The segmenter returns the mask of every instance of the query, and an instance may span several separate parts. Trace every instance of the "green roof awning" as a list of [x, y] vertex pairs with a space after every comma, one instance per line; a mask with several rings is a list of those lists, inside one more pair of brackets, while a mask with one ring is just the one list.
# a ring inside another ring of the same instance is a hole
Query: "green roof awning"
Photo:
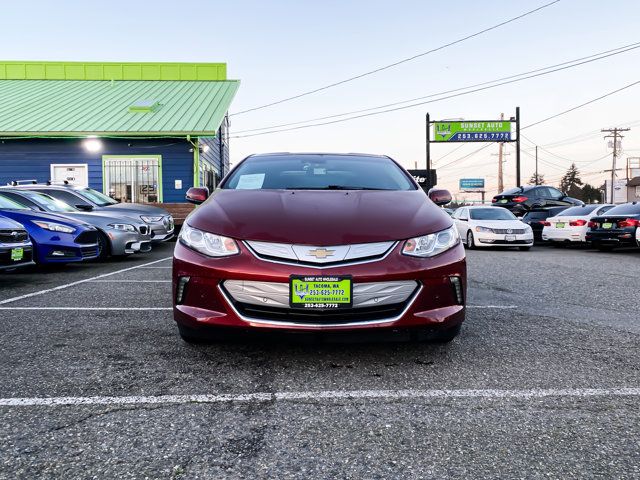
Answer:
[[[239, 80], [212, 80], [217, 77], [203, 75], [195, 80], [167, 80], [167, 72], [159, 72], [156, 81], [150, 75], [141, 80], [118, 79], [76, 80], [70, 75], [62, 80], [26, 75], [0, 78], [0, 137], [33, 136], [83, 136], [87, 135], [108, 136], [211, 136], [215, 135], [227, 112], [239, 86]], [[152, 108], [135, 108], [140, 105], [144, 106], [151, 101]]]

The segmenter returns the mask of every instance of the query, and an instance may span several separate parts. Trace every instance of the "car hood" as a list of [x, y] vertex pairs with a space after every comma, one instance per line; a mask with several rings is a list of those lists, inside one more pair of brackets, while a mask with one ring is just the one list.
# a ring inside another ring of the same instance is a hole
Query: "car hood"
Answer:
[[75, 227], [82, 226], [88, 226], [86, 222], [52, 213], [38, 212], [29, 209], [25, 210], [0, 210], [0, 215], [6, 216], [14, 220], [21, 222], [25, 220], [39, 220], [55, 222], [70, 225]]
[[489, 228], [498, 229], [521, 229], [528, 225], [520, 220], [471, 220], [471, 223], [475, 226], [481, 226]]
[[146, 224], [141, 220], [139, 215], [135, 215], [135, 212], [126, 215], [122, 213], [100, 210], [93, 212], [79, 212], [57, 213], [49, 212], [52, 214], [64, 218], [69, 218], [99, 227], [105, 227], [110, 224], [119, 223], [132, 224], [137, 226]]
[[135, 215], [161, 215], [165, 216], [169, 214], [166, 210], [152, 205], [148, 205], [132, 203], [120, 203], [118, 204], [105, 206], [100, 210], [108, 212], [122, 212], [130, 216]]
[[16, 229], [23, 230], [24, 228], [21, 224], [11, 219], [6, 217], [0, 216], [0, 229], [7, 229], [11, 230]]
[[189, 225], [198, 229], [238, 239], [323, 246], [384, 241], [405, 239], [446, 229], [452, 225], [452, 220], [444, 211], [431, 202], [423, 191], [332, 191], [276, 190], [218, 190], [202, 205], [191, 213], [187, 220]]

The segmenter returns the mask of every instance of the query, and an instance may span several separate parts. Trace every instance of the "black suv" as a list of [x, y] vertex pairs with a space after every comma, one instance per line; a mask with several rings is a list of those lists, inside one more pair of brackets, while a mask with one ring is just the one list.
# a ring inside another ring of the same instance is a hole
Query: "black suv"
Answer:
[[549, 186], [540, 185], [538, 186], [523, 186], [510, 189], [499, 194], [492, 199], [492, 204], [498, 206], [506, 208], [516, 215], [522, 215], [528, 211], [534, 209], [538, 209], [551, 207], [585, 205], [582, 201], [568, 196], [556, 188]]

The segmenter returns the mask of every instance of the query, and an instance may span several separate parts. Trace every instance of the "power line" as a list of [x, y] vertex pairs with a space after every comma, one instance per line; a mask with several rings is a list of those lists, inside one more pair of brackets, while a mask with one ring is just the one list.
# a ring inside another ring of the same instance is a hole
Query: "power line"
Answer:
[[246, 133], [305, 124], [307, 123], [325, 120], [379, 110], [417, 101], [449, 94], [508, 80], [572, 64], [571, 67], [578, 66], [588, 62], [584, 62], [584, 60], [596, 61], [633, 50], [640, 47], [640, 42], [636, 42], [630, 44], [571, 60], [548, 66], [543, 67], [528, 71], [466, 86], [404, 100], [362, 109], [355, 110], [293, 122], [278, 124], [232, 132], [232, 134], [237, 135]]
[[279, 100], [237, 112], [229, 116], [235, 116], [281, 104], [287, 102], [322, 91], [386, 70], [449, 47], [479, 36], [530, 15], [559, 2], [561, 0], [555, 0], [548, 3], [502, 22], [456, 40], [424, 52], [397, 61], [351, 77], [311, 90]]
[[[545, 75], [577, 66], [579, 64], [575, 64], [540, 73], [529, 75], [524, 77], [495, 84], [439, 98], [434, 100], [416, 103], [409, 105], [392, 108], [377, 112], [373, 112], [336, 120], [275, 130], [270, 130], [265, 132], [255, 133], [244, 135], [233, 135], [229, 138], [244, 138], [284, 132], [333, 124], [386, 113], [402, 110], [461, 96], [482, 91], [540, 76]], [[634, 85], [640, 81], [636, 82], [579, 106], [576, 109], [627, 88]], [[589, 63], [598, 59], [592, 59], [581, 63]], [[537, 124], [536, 123], [522, 128], [528, 128]], [[549, 119], [545, 119], [537, 123], [541, 123]], [[639, 48], [639, 45], [632, 48]]]

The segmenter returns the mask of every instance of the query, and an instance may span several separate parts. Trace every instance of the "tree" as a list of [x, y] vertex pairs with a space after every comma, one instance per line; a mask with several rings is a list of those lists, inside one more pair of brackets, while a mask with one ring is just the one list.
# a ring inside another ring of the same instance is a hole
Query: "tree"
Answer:
[[572, 163], [568, 170], [562, 178], [559, 187], [561, 191], [566, 192], [567, 195], [577, 198], [581, 193], [583, 183], [580, 178], [580, 174], [575, 164], [576, 163]]
[[545, 182], [543, 174], [537, 174], [534, 172], [528, 182], [529, 185], [544, 185]]
[[586, 203], [592, 203], [601, 201], [601, 193], [599, 189], [587, 183], [586, 182], [581, 190], [581, 197], [576, 197]]

